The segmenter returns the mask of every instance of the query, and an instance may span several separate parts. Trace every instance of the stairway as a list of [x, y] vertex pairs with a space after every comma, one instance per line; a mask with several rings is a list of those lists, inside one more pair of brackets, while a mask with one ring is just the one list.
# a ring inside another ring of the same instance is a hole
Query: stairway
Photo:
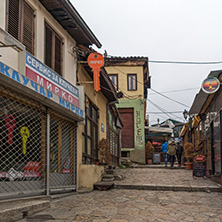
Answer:
[[102, 174], [102, 178], [101, 182], [99, 182], [94, 184], [94, 189], [101, 190], [106, 190], [111, 189], [114, 185], [114, 180], [121, 180], [122, 178], [122, 176], [120, 175], [116, 175], [115, 173], [115, 169], [112, 167], [111, 169], [109, 166], [105, 166], [105, 170], [103, 176]]

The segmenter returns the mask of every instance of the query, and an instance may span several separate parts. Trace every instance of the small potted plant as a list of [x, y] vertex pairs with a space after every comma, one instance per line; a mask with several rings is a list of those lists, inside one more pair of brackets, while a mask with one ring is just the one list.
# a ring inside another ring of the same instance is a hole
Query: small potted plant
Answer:
[[148, 164], [152, 164], [152, 160], [154, 149], [154, 148], [150, 141], [149, 140], [146, 144], [146, 154], [147, 162]]
[[186, 168], [187, 169], [192, 169], [193, 162], [194, 150], [194, 145], [192, 143], [188, 142], [187, 141], [184, 145], [184, 148], [186, 160], [188, 162], [185, 162]]

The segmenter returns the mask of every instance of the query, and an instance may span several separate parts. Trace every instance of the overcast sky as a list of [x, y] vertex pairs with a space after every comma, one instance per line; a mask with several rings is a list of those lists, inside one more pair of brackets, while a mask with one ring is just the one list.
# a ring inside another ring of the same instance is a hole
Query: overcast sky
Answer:
[[[76, 9], [103, 46], [100, 50], [94, 47], [98, 52], [103, 53], [105, 49], [110, 56], [146, 56], [152, 61], [176, 61], [203, 62], [222, 61], [222, 15], [221, 11], [222, 7], [222, 0], [70, 0]], [[147, 98], [155, 104], [148, 102], [147, 112], [149, 113], [150, 124], [155, 124], [158, 118], [162, 121], [171, 118], [180, 121], [184, 121], [182, 113], [184, 109], [189, 110], [196, 94], [199, 90], [203, 81], [212, 70], [217, 70], [222, 69], [222, 64], [212, 65], [187, 65], [150, 63], [149, 67], [152, 89], [163, 94], [168, 97], [185, 105], [182, 105], [167, 99], [149, 89]], [[154, 114], [149, 112], [161, 112], [157, 107], [168, 112], [182, 111], [181, 113], [167, 114]]]

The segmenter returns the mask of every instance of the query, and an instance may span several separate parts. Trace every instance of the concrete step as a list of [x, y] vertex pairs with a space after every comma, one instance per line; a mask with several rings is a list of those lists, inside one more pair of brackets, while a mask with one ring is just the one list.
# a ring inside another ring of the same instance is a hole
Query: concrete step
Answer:
[[0, 201], [0, 221], [8, 222], [20, 220], [26, 217], [41, 211], [45, 209], [50, 207], [50, 197], [44, 197], [23, 198], [18, 200], [17, 199]]
[[116, 189], [131, 189], [144, 190], [148, 190], [171, 191], [180, 191], [199, 192], [222, 192], [222, 189], [220, 185], [210, 186], [198, 186], [174, 185], [167, 185], [149, 184], [138, 185], [124, 184], [115, 184], [113, 188]]
[[105, 182], [110, 182], [114, 181], [115, 178], [113, 177], [111, 178], [102, 178], [102, 181]]
[[114, 174], [114, 170], [112, 169], [105, 169], [105, 173], [108, 174], [114, 175], [112, 174]]
[[106, 178], [114, 178], [114, 175], [109, 174], [105, 174], [101, 177]]
[[114, 182], [99, 182], [94, 184], [94, 189], [104, 191], [110, 189], [114, 186]]

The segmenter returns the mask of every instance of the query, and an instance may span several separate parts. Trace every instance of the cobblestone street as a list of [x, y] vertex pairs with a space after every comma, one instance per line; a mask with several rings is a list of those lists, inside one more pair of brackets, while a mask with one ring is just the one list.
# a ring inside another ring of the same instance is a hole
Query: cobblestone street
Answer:
[[[148, 191], [140, 190], [117, 190], [113, 189], [108, 191], [95, 191], [85, 194], [70, 196], [53, 202], [51, 208], [40, 213], [39, 215], [50, 215], [54, 218], [53, 222], [70, 221], [104, 222], [126, 222], [130, 221], [134, 222], [145, 221], [157, 221], [155, 222], [168, 221], [195, 221], [218, 222], [222, 221], [222, 193], [209, 193], [199, 192], [195, 193], [187, 192]], [[52, 221], [50, 220], [42, 220], [22, 220], [25, 221]]]
[[168, 168], [131, 168], [127, 169], [119, 170], [117, 172], [125, 177], [125, 179], [121, 181], [118, 181], [115, 183], [120, 184], [129, 184], [140, 185], [149, 184], [168, 185], [172, 185], [172, 186], [176, 185], [197, 186], [213, 186], [217, 185], [215, 182], [208, 178], [201, 178], [203, 177], [193, 179], [192, 174], [192, 170], [181, 169], [177, 169], [176, 166], [174, 169]]
[[[107, 191], [94, 191], [87, 193], [69, 196], [64, 198], [52, 201], [51, 208], [29, 218], [21, 220], [20, 222], [26, 222], [49, 221], [60, 222], [65, 221], [69, 222], [74, 221], [97, 222], [131, 222], [150, 221], [159, 222], [182, 221], [189, 222], [193, 221], [204, 222], [222, 222], [222, 192], [184, 192], [141, 190], [113, 189]], [[132, 184], [156, 184], [163, 183], [167, 185], [173, 185], [192, 184], [204, 186], [213, 186], [218, 185], [209, 179], [198, 178], [196, 181], [192, 177], [192, 171], [183, 170], [159, 169], [146, 169], [137, 168], [131, 169], [118, 170], [126, 178], [122, 181], [114, 182], [119, 184], [123, 183]]]

